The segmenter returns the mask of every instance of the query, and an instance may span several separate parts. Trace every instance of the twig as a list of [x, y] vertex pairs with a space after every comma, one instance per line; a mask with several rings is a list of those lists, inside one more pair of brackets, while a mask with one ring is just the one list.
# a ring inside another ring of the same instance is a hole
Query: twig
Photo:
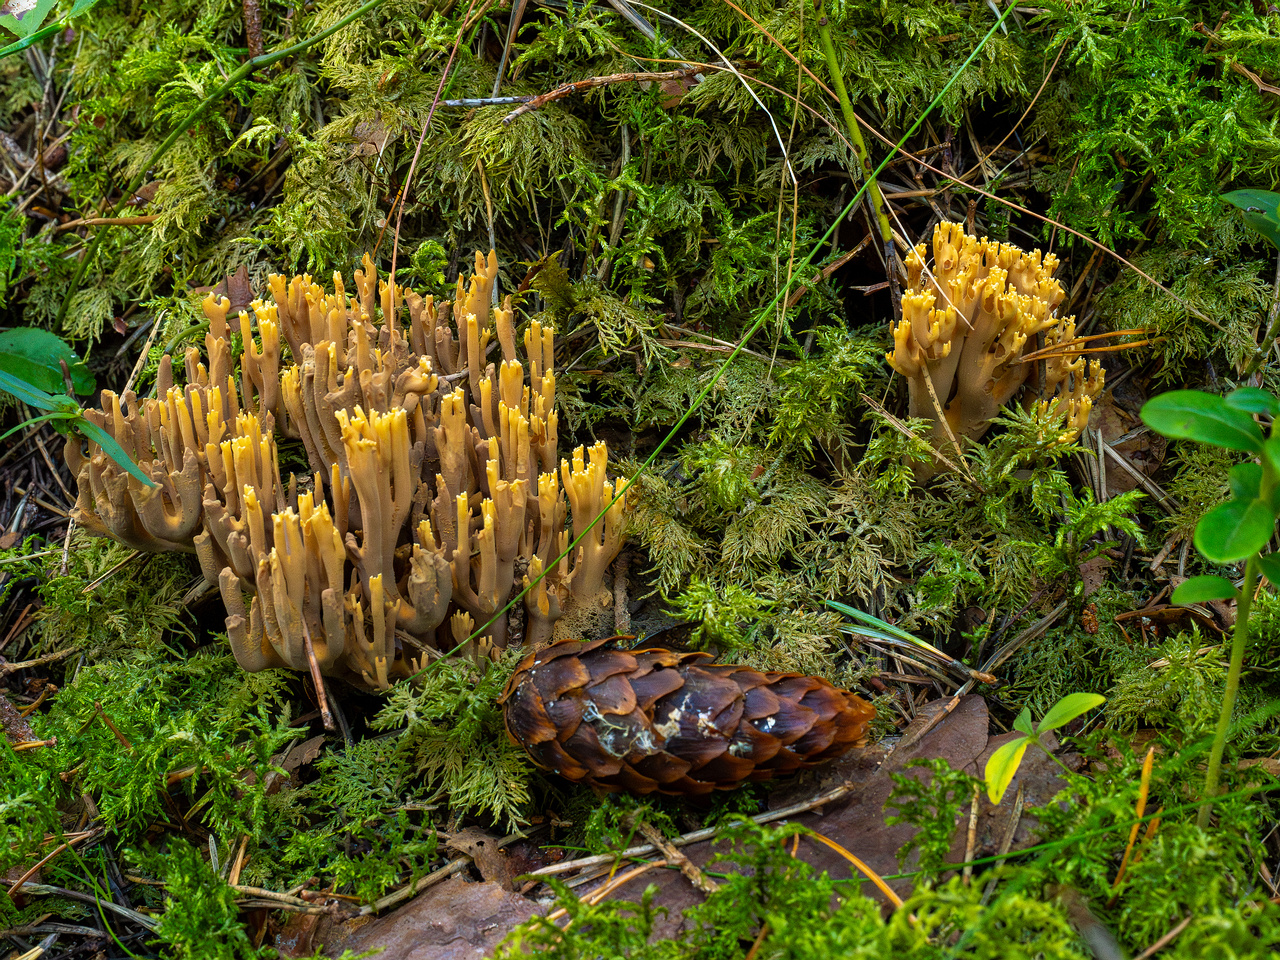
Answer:
[[691, 861], [682, 853], [659, 831], [651, 824], [644, 820], [639, 821], [638, 830], [665, 858], [668, 863], [676, 865], [693, 886], [706, 895], [711, 895], [719, 889], [718, 884], [708, 878], [698, 866]]
[[27, 882], [23, 886], [23, 892], [34, 894], [58, 896], [97, 906], [116, 913], [153, 931], [157, 925], [157, 920], [136, 911], [100, 897], [50, 885]]
[[76, 219], [59, 225], [54, 228], [54, 232], [58, 233], [86, 226], [125, 226], [144, 225], [152, 223], [159, 218], [159, 214], [123, 217], [97, 217]]
[[1188, 915], [1168, 932], [1140, 954], [1136, 956], [1133, 960], [1147, 960], [1174, 940], [1191, 922], [1193, 915]]
[[830, 278], [834, 272], [851, 260], [864, 249], [871, 239], [871, 235], [867, 234], [849, 251], [836, 259], [816, 273], [808, 285], [798, 285], [787, 301], [787, 308], [794, 307], [805, 294], [809, 291], [810, 287]]
[[59, 660], [73, 652], [69, 649], [31, 660], [9, 663], [0, 663], [0, 677], [19, 671]]
[[972, 861], [976, 847], [977, 827], [979, 816], [980, 800], [982, 785], [976, 781], [973, 786], [969, 820], [966, 839], [966, 848], [962, 873], [964, 883], [968, 886], [972, 877]]
[[[423, 124], [408, 171], [393, 204], [396, 210], [395, 227], [391, 263], [388, 279], [389, 288], [395, 291], [397, 255], [403, 215], [409, 192], [420, 159], [421, 153], [430, 124], [445, 88], [449, 73], [468, 26], [465, 18], [469, 17], [475, 5], [475, 0], [470, 0], [463, 24], [459, 29], [447, 60], [426, 118]], [[375, 248], [375, 253], [380, 246], [382, 235], [380, 232]]]
[[251, 58], [261, 57], [265, 51], [262, 36], [262, 15], [258, 0], [242, 0], [242, 4], [246, 43]]
[[304, 619], [302, 623], [304, 646], [310, 668], [311, 675], [316, 691], [319, 709], [320, 709], [324, 728], [331, 733], [337, 729], [329, 706], [322, 674], [317, 660], [309, 630]]
[[10, 886], [7, 892], [7, 896], [12, 899], [20, 888], [45, 865], [61, 853], [75, 845], [91, 839], [96, 839], [102, 836], [105, 831], [104, 828], [97, 828], [80, 836], [61, 844], [29, 869]]
[[80, 595], [86, 595], [90, 593], [127, 564], [141, 555], [141, 551], [134, 550], [127, 556], [83, 588]]
[[686, 79], [704, 71], [702, 65], [669, 71], [652, 73], [648, 72], [632, 72], [592, 77], [563, 85], [545, 93], [536, 96], [522, 103], [502, 120], [503, 126], [508, 125], [522, 115], [536, 110], [556, 100], [591, 89], [616, 83], [633, 82], [660, 82], [670, 80]]
[[[523, 875], [529, 877], [552, 876], [653, 853], [657, 849], [651, 842], [617, 852], [587, 857], [547, 866]], [[847, 783], [811, 799], [756, 815], [750, 819], [758, 825], [793, 816], [838, 800], [854, 791], [858, 785]], [[722, 829], [724, 825], [695, 831], [669, 841], [674, 848], [712, 838]]]
[[425, 889], [463, 870], [473, 861], [468, 857], [461, 857], [410, 884], [385, 896], [373, 904], [360, 909], [361, 916], [378, 913], [387, 908], [410, 898]]
[[[862, 394], [861, 399], [880, 415], [892, 426], [905, 436], [923, 445], [931, 455], [957, 475], [964, 476], [965, 472], [960, 470], [953, 462], [927, 441], [921, 438], [900, 420], [892, 415], [880, 404], [866, 394]], [[970, 481], [981, 493], [986, 491], [969, 476]]]

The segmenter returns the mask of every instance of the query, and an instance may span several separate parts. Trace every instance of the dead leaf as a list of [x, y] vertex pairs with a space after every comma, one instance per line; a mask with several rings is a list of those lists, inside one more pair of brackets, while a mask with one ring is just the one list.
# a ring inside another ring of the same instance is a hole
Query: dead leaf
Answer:
[[[1121, 443], [1116, 441], [1143, 426], [1138, 418], [1116, 402], [1112, 394], [1108, 392], [1095, 403], [1091, 425], [1101, 432], [1104, 441], [1140, 473], [1149, 477], [1153, 475], [1163, 461], [1167, 444], [1164, 438], [1145, 430]], [[1138, 486], [1137, 479], [1109, 458], [1105, 464], [1108, 498], [1130, 491]]]
[[[279, 768], [285, 771], [286, 776], [301, 767], [314, 761], [319, 756], [326, 738], [323, 734], [301, 742], [296, 742], [271, 758], [270, 765], [274, 768]], [[267, 777], [267, 795], [277, 792], [286, 778], [273, 770]], [[244, 782], [250, 785], [257, 783], [256, 774], [249, 770], [244, 776]]]
[[159, 189], [163, 185], [163, 181], [156, 180], [148, 183], [136, 190], [129, 200], [129, 205], [135, 207], [140, 208], [144, 207], [152, 201]]
[[213, 287], [211, 292], [217, 297], [225, 297], [231, 301], [230, 316], [234, 317], [242, 310], [247, 310], [255, 298], [249, 281], [247, 265], [241, 264], [235, 273], [230, 275]]
[[19, 711], [1, 691], [0, 694], [0, 726], [3, 730], [6, 738], [11, 745], [20, 742], [33, 741], [39, 739], [34, 733], [26, 718], [22, 717]]
[[[965, 697], [914, 744], [905, 744], [891, 756], [883, 744], [853, 752], [818, 776], [799, 778], [783, 785], [769, 799], [773, 809], [820, 794], [845, 781], [859, 785], [853, 793], [820, 809], [788, 818], [825, 835], [857, 855], [883, 876], [898, 873], [897, 851], [915, 832], [909, 825], [887, 826], [885, 806], [894, 785], [889, 773], [900, 773], [911, 759], [942, 757], [953, 766], [979, 777], [985, 760], [1006, 737], [989, 737], [986, 705], [980, 696]], [[378, 949], [380, 960], [465, 960], [488, 955], [510, 930], [545, 908], [504, 889], [498, 882], [472, 883], [455, 876], [425, 891], [400, 909], [356, 929], [350, 921], [323, 938], [329, 953]], [[656, 923], [655, 938], [678, 939], [683, 931], [683, 910], [703, 899], [683, 875], [674, 871], [650, 871], [612, 893], [616, 899], [638, 900], [650, 884], [658, 889], [653, 903], [667, 911]], [[1048, 802], [1064, 785], [1054, 760], [1040, 750], [1026, 756], [1010, 789], [1014, 793], [1022, 786], [1025, 809], [1014, 829], [1012, 849], [1022, 849], [1036, 841], [1036, 821], [1025, 810]], [[1009, 827], [1012, 801], [994, 808], [981, 797], [975, 858], [994, 853]], [[834, 877], [850, 877], [849, 863], [835, 852], [808, 840], [801, 842], [797, 855]], [[498, 841], [482, 831], [466, 830], [454, 836], [449, 845], [474, 857], [480, 853], [477, 842], [492, 850]], [[967, 802], [956, 819], [951, 859], [959, 863], [965, 852], [969, 811]], [[712, 840], [681, 847], [692, 862], [704, 867], [714, 854], [723, 851]], [[910, 880], [889, 881], [901, 894], [910, 890]], [[927, 772], [911, 769], [909, 776], [928, 776]], [[733, 869], [721, 861], [715, 869]], [[862, 891], [874, 894], [868, 883]]]
[[[1087, 561], [1079, 566], [1079, 571], [1082, 581], [1082, 596], [1087, 597], [1096, 592], [1105, 580], [1109, 569], [1113, 565], [1113, 561], [1109, 556], [1102, 554]], [[1108, 475], [1108, 486], [1110, 486], [1110, 479]]]
[[353, 130], [353, 137], [356, 142], [351, 157], [381, 155], [389, 136], [389, 132], [379, 118], [357, 122]]
[[377, 960], [476, 960], [489, 955], [510, 930], [546, 908], [506, 890], [498, 883], [474, 883], [455, 876], [430, 888], [399, 909], [356, 928], [359, 921], [350, 921], [324, 935], [323, 941], [330, 956], [348, 950], [355, 954], [378, 949]]
[[1257, 766], [1270, 775], [1274, 777], [1280, 778], [1280, 759], [1269, 757], [1264, 758], [1255, 758], [1240, 761], [1237, 765], [1237, 769], [1242, 770]]
[[506, 889], [511, 889], [512, 867], [507, 857], [499, 848], [500, 839], [478, 828], [466, 828], [452, 835], [447, 842], [447, 847], [470, 857], [486, 882], [498, 883]]

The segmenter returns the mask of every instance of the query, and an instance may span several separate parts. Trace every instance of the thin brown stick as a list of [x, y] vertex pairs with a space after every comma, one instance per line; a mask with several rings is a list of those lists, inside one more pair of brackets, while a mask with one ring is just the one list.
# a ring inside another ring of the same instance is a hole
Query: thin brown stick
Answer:
[[[531, 877], [558, 875], [653, 853], [656, 849], [652, 843], [646, 843], [619, 852], [597, 855], [550, 865], [524, 875]], [[751, 818], [754, 823], [761, 824], [793, 816], [836, 801], [854, 791], [858, 785], [847, 783], [811, 799], [756, 815]], [[671, 840], [672, 846], [678, 847], [713, 838], [722, 827], [700, 829]]]
[[262, 56], [265, 52], [262, 36], [262, 17], [259, 0], [242, 0], [242, 4], [246, 43], [251, 59]]
[[851, 260], [866, 247], [872, 238], [872, 234], [868, 234], [849, 251], [816, 273], [808, 285], [799, 285], [787, 300], [787, 308], [794, 307], [809, 290], [811, 286], [815, 286], [820, 282], [830, 278], [834, 272]]
[[[399, 238], [401, 231], [404, 208], [412, 181], [417, 168], [427, 132], [442, 95], [451, 68], [467, 28], [467, 22], [464, 22], [457, 34], [431, 104], [427, 117], [423, 124], [409, 170], [401, 187], [396, 202], [396, 224], [393, 236], [393, 248], [388, 283], [391, 289], [395, 290], [395, 280]], [[470, 1], [464, 20], [469, 17], [475, 6], [475, 0]]]
[[693, 886], [706, 895], [710, 895], [719, 889], [718, 884], [706, 877], [702, 870], [680, 851], [659, 831], [647, 821], [641, 820], [638, 826], [639, 832], [662, 853], [668, 863], [676, 865]]
[[303, 619], [302, 626], [305, 652], [307, 656], [311, 675], [316, 691], [324, 728], [331, 732], [337, 730], [329, 706], [323, 679], [306, 622]]
[[8, 888], [7, 895], [11, 899], [28, 881], [33, 876], [46, 864], [59, 854], [75, 845], [83, 842], [91, 838], [97, 838], [104, 833], [104, 828], [96, 828], [81, 836], [63, 843], [31, 867]]
[[159, 214], [124, 217], [97, 217], [72, 220], [57, 226], [53, 232], [57, 233], [87, 226], [122, 226], [145, 225], [155, 222], [160, 216]]
[[1136, 956], [1133, 960], [1147, 960], [1174, 940], [1191, 922], [1193, 915], [1188, 915], [1167, 933], [1140, 954]]
[[556, 100], [602, 86], [630, 82], [661, 82], [671, 80], [687, 79], [705, 71], [704, 67], [697, 65], [670, 71], [654, 73], [646, 72], [632, 72], [592, 77], [566, 84], [534, 97], [518, 106], [503, 119], [503, 126], [508, 125], [522, 115], [536, 110]]

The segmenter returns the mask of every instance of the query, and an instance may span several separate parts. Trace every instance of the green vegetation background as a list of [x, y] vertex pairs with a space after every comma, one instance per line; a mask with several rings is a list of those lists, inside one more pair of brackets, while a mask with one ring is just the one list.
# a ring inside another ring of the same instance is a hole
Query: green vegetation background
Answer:
[[[1121, 631], [1113, 616], [1144, 606], [1161, 584], [1114, 573], [1094, 594], [1099, 632], [1084, 628], [1080, 566], [1110, 544], [1151, 555], [1226, 495], [1227, 457], [1173, 445], [1161, 481], [1179, 506], [1171, 516], [1135, 493], [1097, 504], [1075, 468], [1081, 453], [1044, 447], [1030, 418], [1014, 412], [968, 458], [976, 485], [948, 475], [924, 490], [911, 486], [910, 445], [860, 398], [901, 405], [884, 359], [889, 300], [849, 292], [884, 276], [873, 251], [772, 319], [731, 367], [659, 468], [643, 476], [633, 537], [660, 597], [726, 657], [857, 684], [875, 671], [847, 648], [823, 600], [841, 598], [970, 657], [991, 648], [997, 612], [1007, 638], [1065, 598], [1069, 611], [1002, 668], [997, 710], [1043, 709], [1072, 690], [1107, 693], [1102, 728], [1122, 736], [1142, 725], [1173, 731], [1193, 746], [1212, 728], [1225, 666], [1217, 641], [1191, 631], [1150, 639]], [[625, 82], [562, 99], [504, 125], [510, 106], [437, 107], [425, 135], [395, 252], [401, 282], [440, 294], [473, 249], [496, 245], [510, 291], [532, 264], [559, 250], [524, 302], [524, 313], [552, 319], [575, 356], [559, 383], [567, 435], [606, 434], [630, 470], [723, 363], [723, 353], [671, 347], [663, 322], [733, 343], [852, 196], [855, 162], [842, 137], [838, 108], [795, 62], [826, 76], [810, 3], [691, 0], [667, 9], [651, 42], [604, 4], [531, 5], [500, 93], [525, 96], [588, 77], [729, 57], [749, 80], [714, 70], [684, 92]], [[270, 271], [349, 272], [367, 249], [389, 269], [397, 223], [389, 218], [458, 37], [442, 100], [490, 96], [508, 22], [507, 6], [389, 0], [323, 42], [240, 83], [147, 171], [155, 147], [247, 57], [241, 6], [236, 2], [102, 2], [34, 56], [0, 60], [0, 128], [14, 130], [65, 89], [65, 211], [110, 216], [128, 182], [145, 173], [144, 225], [109, 228], [85, 278], [71, 289], [85, 240], [15, 194], [0, 219], [5, 326], [45, 325], [88, 352], [100, 383], [118, 385], [135, 361], [112, 326], [160, 325], [153, 352], [179, 345], [199, 318], [192, 292], [244, 267], [258, 289]], [[225, 865], [242, 835], [250, 839], [242, 882], [283, 890], [315, 874], [368, 901], [440, 862], [431, 825], [474, 814], [507, 826], [551, 806], [584, 823], [584, 798], [539, 777], [506, 741], [493, 699], [513, 663], [477, 676], [470, 664], [446, 664], [420, 686], [352, 705], [368, 719], [360, 738], [331, 746], [297, 788], [269, 792], [270, 758], [297, 737], [298, 678], [237, 672], [210, 616], [195, 617], [181, 600], [195, 573], [182, 558], [160, 557], [85, 594], [126, 553], [77, 536], [65, 576], [58, 556], [12, 564], [4, 593], [33, 576], [45, 610], [30, 654], [64, 653], [61, 693], [31, 723], [57, 746], [17, 754], [0, 745], [0, 872], [32, 855], [82, 794], [90, 798], [131, 869], [164, 880], [170, 897], [158, 934], [169, 956], [209, 956], [197, 930], [216, 927], [225, 957], [255, 953], [209, 863], [176, 829], [166, 777], [194, 767], [173, 792]], [[969, 165], [1026, 117], [973, 182], [1115, 249], [1177, 295], [1173, 298], [1067, 232], [953, 185], [955, 216], [972, 203], [980, 233], [1059, 252], [1074, 311], [1089, 311], [1095, 331], [1143, 327], [1159, 342], [1126, 355], [1149, 387], [1228, 387], [1272, 309], [1274, 264], [1218, 195], [1234, 187], [1274, 188], [1279, 177], [1280, 23], [1275, 14], [1205, 2], [1049, 2], [1010, 15], [908, 148], [953, 138]], [[1101, 908], [1123, 838], [1114, 831], [1000, 871], [994, 908], [932, 871], [919, 878], [918, 927], [884, 921], [857, 895], [793, 941], [797, 957], [947, 944], [949, 931], [988, 931], [936, 955], [1010, 956], [1009, 930], [1031, 930], [1025, 956], [1083, 957], [1048, 884], [1080, 887], [1129, 948], [1141, 949], [1188, 913], [1195, 920], [1165, 956], [1261, 956], [1277, 939], [1275, 913], [1255, 881], [1272, 812], [1259, 796], [1223, 802], [1218, 827], [1202, 833], [1189, 815], [1167, 818], [1118, 907]], [[996, 15], [984, 2], [826, 3], [854, 107], [891, 141], [899, 137], [989, 31]], [[747, 931], [751, 922], [832, 910], [825, 887], [804, 886], [776, 840], [746, 837], [771, 879], [704, 915], [708, 930]], [[1234, 750], [1258, 755], [1280, 748], [1271, 712], [1280, 644], [1280, 599], [1266, 593]], [[1124, 754], [1113, 777], [1077, 778], [1071, 812], [1044, 811], [1047, 840], [1105, 828], [1134, 809], [1136, 760]], [[261, 3], [267, 51], [313, 36], [354, 9], [352, 2]], [[1197, 775], [1171, 742], [1153, 787], [1177, 801]], [[70, 887], [102, 883], [103, 864], [61, 857], [47, 873]], [[841, 224], [821, 264], [847, 252], [866, 229], [860, 216]], [[635, 936], [644, 924], [596, 912], [577, 928]], [[621, 809], [606, 805], [576, 842], [603, 846]], [[926, 237], [935, 212], [920, 202], [903, 221], [912, 239]], [[699, 945], [697, 956], [741, 956], [736, 932]], [[561, 956], [596, 956], [601, 941], [546, 943]], [[969, 607], [994, 615], [966, 632], [955, 626]], [[0, 896], [0, 924], [28, 915]], [[913, 815], [924, 824], [947, 799], [940, 794]], [[889, 696], [879, 702], [885, 730], [898, 715]], [[908, 183], [917, 168], [899, 163], [886, 175]], [[43, 546], [32, 540], [3, 554], [23, 558]], [[109, 715], [130, 749], [95, 717]]]

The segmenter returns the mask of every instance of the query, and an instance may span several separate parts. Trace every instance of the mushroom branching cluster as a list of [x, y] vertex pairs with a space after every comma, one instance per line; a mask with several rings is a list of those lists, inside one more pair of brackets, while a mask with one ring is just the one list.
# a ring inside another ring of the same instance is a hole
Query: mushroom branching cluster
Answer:
[[[887, 355], [891, 366], [909, 380], [909, 414], [935, 423], [933, 442], [947, 439], [938, 416], [941, 411], [953, 436], [977, 439], [986, 431], [999, 410], [1031, 377], [1042, 422], [1060, 424], [1057, 441], [1073, 441], [1086, 426], [1094, 398], [1101, 392], [1105, 376], [1098, 361], [1087, 362], [1075, 337], [1074, 317], [1060, 318], [1054, 314], [1064, 298], [1063, 287], [1052, 277], [1058, 263], [1056, 256], [966, 235], [959, 224], [941, 222], [933, 230], [933, 267], [927, 268], [927, 245], [917, 245], [907, 258], [908, 288], [902, 298], [902, 318], [893, 328], [894, 349]], [[1022, 358], [1036, 348], [1038, 334], [1046, 348], [1043, 383], [1038, 382], [1040, 363]]]
[[[524, 363], [519, 358], [510, 299], [494, 308], [498, 260], [477, 254], [475, 275], [458, 281], [455, 301], [441, 303], [379, 280], [367, 255], [351, 296], [336, 273], [331, 294], [307, 277], [270, 277], [271, 297], [229, 323], [230, 301], [209, 296], [202, 305], [209, 324], [203, 356], [195, 346], [185, 351], [185, 386], [177, 386], [168, 355], [161, 362], [154, 399], [102, 391], [101, 410], [85, 414], [111, 434], [154, 482], [150, 487], [128, 474], [93, 443], [68, 442], [65, 455], [78, 480], [77, 523], [143, 551], [194, 551], [206, 579], [219, 586], [227, 612], [226, 630], [240, 666], [251, 672], [275, 666], [322, 672], [376, 689], [416, 670], [425, 651], [452, 648], [494, 619], [470, 653], [485, 656], [509, 641], [508, 617], [493, 617], [525, 583], [525, 644], [550, 641], [555, 622], [575, 604], [597, 604], [604, 593], [604, 573], [621, 546], [626, 497], [619, 498], [567, 557], [569, 507], [575, 538], [616, 498], [603, 442], [558, 463], [553, 330], [532, 321], [524, 335]], [[282, 477], [276, 436], [301, 440], [311, 475]], [[237, 387], [232, 354], [233, 328], [243, 342]], [[501, 357], [487, 361], [493, 340]]]

